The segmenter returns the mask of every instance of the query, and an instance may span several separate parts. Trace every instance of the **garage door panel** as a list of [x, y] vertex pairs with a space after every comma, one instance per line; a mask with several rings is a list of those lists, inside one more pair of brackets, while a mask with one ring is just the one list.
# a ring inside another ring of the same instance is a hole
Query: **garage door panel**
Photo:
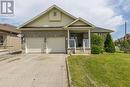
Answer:
[[47, 38], [47, 49], [48, 53], [53, 52], [61, 52], [65, 53], [65, 37], [57, 37], [53, 38]]
[[37, 52], [43, 52], [44, 40], [43, 38], [27, 38], [27, 51], [28, 53]]

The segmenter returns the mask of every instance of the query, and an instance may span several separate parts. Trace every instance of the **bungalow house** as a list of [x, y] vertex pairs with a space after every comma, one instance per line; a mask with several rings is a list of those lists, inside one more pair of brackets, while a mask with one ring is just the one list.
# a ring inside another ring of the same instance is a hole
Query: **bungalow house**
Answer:
[[114, 31], [110, 30], [97, 27], [89, 22], [81, 18], [77, 18], [70, 14], [59, 7], [55, 5], [53, 5], [45, 11], [41, 13], [35, 17], [18, 27], [22, 32], [24, 36], [25, 41], [25, 52], [28, 53], [91, 53], [91, 34], [93, 34], [95, 33], [105, 37], [106, 34]]
[[21, 38], [17, 36], [22, 32], [19, 30], [15, 28], [17, 27], [7, 24], [0, 24], [0, 53], [4, 52], [5, 51], [13, 52], [16, 51], [21, 50]]

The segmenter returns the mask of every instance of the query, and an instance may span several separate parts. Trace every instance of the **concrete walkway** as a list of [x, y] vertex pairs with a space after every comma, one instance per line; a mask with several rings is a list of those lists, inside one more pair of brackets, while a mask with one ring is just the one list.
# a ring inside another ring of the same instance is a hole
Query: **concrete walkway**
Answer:
[[2, 55], [9, 54], [9, 53], [8, 49], [0, 49], [0, 55]]
[[51, 54], [47, 55], [43, 54], [21, 54], [23, 55], [19, 55], [7, 58], [8, 59], [0, 58], [0, 87], [68, 87], [68, 83], [67, 79], [66, 68], [65, 59], [66, 55], [62, 54]]

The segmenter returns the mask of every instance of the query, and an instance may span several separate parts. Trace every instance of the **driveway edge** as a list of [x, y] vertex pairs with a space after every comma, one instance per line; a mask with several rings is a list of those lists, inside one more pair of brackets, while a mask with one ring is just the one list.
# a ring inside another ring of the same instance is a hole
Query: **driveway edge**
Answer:
[[68, 55], [66, 58], [66, 63], [67, 73], [68, 83], [69, 87], [73, 87], [72, 83], [71, 74], [70, 76], [70, 71], [68, 63]]

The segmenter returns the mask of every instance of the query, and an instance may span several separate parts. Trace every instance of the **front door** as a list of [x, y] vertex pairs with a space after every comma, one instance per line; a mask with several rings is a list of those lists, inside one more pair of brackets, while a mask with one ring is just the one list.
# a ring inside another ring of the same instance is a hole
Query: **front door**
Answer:
[[75, 39], [76, 43], [76, 47], [82, 47], [83, 45], [82, 41], [83, 39], [83, 34], [81, 33], [71, 33], [70, 35], [70, 39]]

